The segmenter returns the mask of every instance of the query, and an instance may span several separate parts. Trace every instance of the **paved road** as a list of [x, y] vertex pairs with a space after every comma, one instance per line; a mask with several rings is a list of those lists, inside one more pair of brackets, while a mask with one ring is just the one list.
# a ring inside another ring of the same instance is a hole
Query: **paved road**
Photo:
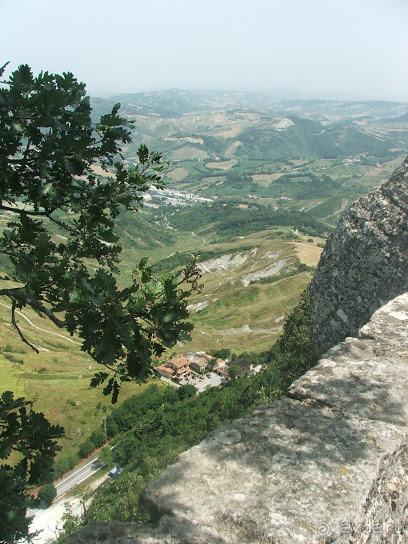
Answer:
[[98, 453], [95, 453], [79, 465], [72, 471], [66, 475], [64, 479], [55, 485], [57, 492], [57, 498], [58, 498], [68, 491], [88, 478], [94, 474], [97, 470], [103, 466], [103, 464], [98, 458]]

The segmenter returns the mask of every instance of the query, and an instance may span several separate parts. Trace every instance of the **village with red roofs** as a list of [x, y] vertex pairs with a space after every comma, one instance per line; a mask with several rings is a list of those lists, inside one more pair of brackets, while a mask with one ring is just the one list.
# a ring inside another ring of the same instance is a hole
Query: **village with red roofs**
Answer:
[[174, 383], [180, 385], [185, 385], [190, 384], [196, 386], [199, 391], [209, 387], [217, 386], [225, 383], [231, 379], [229, 370], [232, 365], [239, 368], [238, 377], [247, 377], [257, 373], [261, 370], [261, 365], [254, 366], [251, 362], [246, 359], [242, 358], [231, 360], [213, 357], [205, 352], [192, 352], [185, 355], [180, 354], [169, 359], [155, 368], [159, 375], [166, 380], [170, 380]]

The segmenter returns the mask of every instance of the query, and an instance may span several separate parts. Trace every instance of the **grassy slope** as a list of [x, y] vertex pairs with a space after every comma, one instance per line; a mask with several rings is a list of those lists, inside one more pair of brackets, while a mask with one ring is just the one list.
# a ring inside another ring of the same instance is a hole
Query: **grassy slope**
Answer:
[[[190, 315], [196, 327], [192, 333], [192, 341], [175, 347], [174, 351], [184, 353], [193, 350], [209, 350], [217, 347], [232, 348], [234, 352], [247, 351], [259, 351], [270, 347], [280, 333], [285, 312], [297, 302], [301, 292], [310, 280], [310, 273], [303, 273], [268, 284], [249, 284], [248, 275], [257, 274], [277, 260], [287, 260], [281, 272], [294, 267], [298, 261], [297, 242], [281, 238], [269, 238], [270, 232], [255, 233], [228, 243], [208, 243], [215, 241], [210, 233], [204, 238], [198, 233], [172, 231], [173, 241], [169, 246], [162, 243], [149, 249], [136, 240], [136, 233], [129, 232], [129, 236], [134, 239], [134, 244], [128, 243], [123, 255], [122, 280], [126, 284], [127, 273], [142, 256], [150, 255], [152, 263], [176, 251], [189, 250], [198, 254], [201, 249], [209, 249], [224, 255], [242, 254], [241, 247], [256, 248], [256, 255], [248, 257], [245, 262], [224, 270], [218, 266], [202, 277], [203, 291], [193, 297], [192, 304], [209, 300], [213, 302], [203, 311]], [[39, 355], [22, 343], [10, 322], [9, 301], [4, 298], [0, 303], [0, 375], [2, 390], [11, 390], [18, 394], [36, 400], [36, 410], [44, 412], [51, 422], [63, 425], [66, 430], [66, 437], [60, 442], [64, 448], [59, 457], [69, 456], [93, 430], [100, 428], [103, 418], [111, 409], [110, 400], [103, 396], [101, 389], [90, 388], [89, 383], [97, 367], [93, 360], [79, 349], [78, 339], [62, 332], [46, 319], [29, 310], [23, 312], [42, 331], [32, 326], [22, 316], [18, 316], [18, 323], [31, 342], [42, 349]], [[305, 243], [307, 264], [316, 264], [320, 249], [316, 247], [317, 238], [313, 245]], [[125, 384], [120, 395], [120, 401], [143, 390], [145, 386], [134, 384]], [[166, 230], [165, 221], [158, 227]], [[282, 227], [282, 232], [288, 231], [290, 227]], [[271, 260], [270, 254], [280, 255]], [[245, 286], [242, 278], [247, 278]]]
[[[90, 388], [89, 382], [97, 368], [96, 363], [86, 354], [80, 351], [76, 337], [72, 338], [55, 327], [48, 319], [42, 318], [28, 310], [23, 313], [37, 326], [45, 330], [39, 330], [33, 327], [20, 315], [16, 320], [29, 341], [41, 349], [39, 355], [21, 341], [17, 332], [10, 323], [9, 302], [4, 297], [0, 302], [0, 376], [1, 390], [12, 390], [17, 395], [35, 400], [35, 410], [44, 412], [47, 418], [53, 423], [62, 425], [65, 429], [65, 437], [60, 441], [63, 451], [58, 454], [57, 459], [67, 457], [74, 453], [87, 435], [94, 430], [101, 428], [103, 417], [113, 409], [109, 398], [103, 396], [101, 388]], [[144, 390], [147, 385], [124, 384], [120, 397], [121, 401]]]
[[[269, 283], [256, 282], [256, 278], [281, 265], [282, 269], [268, 279], [277, 278], [296, 270], [299, 262], [316, 266], [321, 250], [316, 244], [320, 241], [316, 238], [307, 253], [304, 248], [306, 237], [299, 237], [305, 242], [298, 246], [298, 242], [281, 237], [277, 239], [268, 238], [268, 231], [242, 237], [238, 242], [211, 245], [211, 249], [223, 251], [227, 257], [204, 262], [207, 270], [202, 277], [203, 291], [193, 297], [192, 304], [209, 304], [203, 309], [191, 315], [196, 328], [192, 331], [192, 341], [184, 346], [180, 346], [180, 350], [208, 350], [216, 348], [230, 348], [237, 353], [244, 351], [260, 352], [270, 347], [281, 333], [284, 317], [289, 309], [297, 303], [301, 292], [306, 288], [311, 278], [311, 272], [303, 272]], [[239, 252], [239, 246], [254, 249]]]
[[[123, 284], [134, 265], [141, 257], [148, 256], [151, 264], [177, 252], [190, 252], [200, 257], [201, 252], [210, 251], [224, 257], [227, 266], [203, 262], [211, 272], [205, 272], [202, 278], [203, 290], [192, 297], [191, 319], [195, 326], [191, 334], [192, 341], [177, 345], [166, 356], [174, 352], [184, 353], [195, 350], [210, 350], [216, 347], [231, 348], [235, 352], [240, 352], [245, 350], [257, 352], [269, 348], [279, 335], [286, 310], [296, 304], [301, 293], [311, 279], [311, 273], [305, 272], [270, 283], [264, 284], [256, 283], [251, 285], [250, 281], [263, 274], [264, 268], [273, 267], [274, 263], [284, 261], [282, 269], [275, 274], [279, 275], [295, 270], [300, 261], [310, 266], [316, 266], [321, 250], [316, 244], [323, 241], [316, 237], [313, 244], [305, 243], [308, 237], [300, 236], [299, 241], [303, 239], [306, 250], [301, 251], [297, 241], [285, 237], [292, 227], [279, 227], [274, 230], [254, 233], [247, 236], [242, 236], [230, 242], [220, 242], [210, 228], [203, 228], [205, 232], [168, 229], [166, 218], [162, 216], [167, 212], [145, 209], [146, 213], [157, 214], [158, 230], [162, 229], [164, 234], [170, 232], [173, 240], [168, 246], [159, 241], [147, 248], [142, 242], [144, 238], [143, 232], [136, 238], [137, 233], [133, 233], [135, 243], [126, 245], [121, 266]], [[229, 267], [230, 256], [242, 255], [246, 261]], [[195, 313], [194, 305], [209, 302], [209, 306]], [[257, 255], [250, 255], [250, 249], [243, 250], [240, 248], [253, 248]], [[275, 237], [275, 230], [279, 230], [282, 234]]]

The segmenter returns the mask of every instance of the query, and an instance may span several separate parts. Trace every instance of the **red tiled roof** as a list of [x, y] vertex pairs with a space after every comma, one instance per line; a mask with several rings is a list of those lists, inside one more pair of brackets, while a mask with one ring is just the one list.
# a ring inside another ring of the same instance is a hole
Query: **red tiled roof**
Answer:
[[179, 357], [175, 357], [169, 360], [168, 363], [177, 368], [181, 368], [184, 366], [188, 366], [188, 361], [186, 357], [181, 356]]
[[207, 359], [207, 361], [211, 360], [213, 358], [212, 356], [207, 354], [204, 352], [199, 352], [199, 357], [203, 357]]
[[175, 370], [171, 368], [166, 366], [167, 365], [160, 365], [156, 367], [156, 370], [161, 371], [168, 372], [166, 373], [174, 374], [175, 372]]
[[205, 366], [208, 364], [208, 360], [204, 357], [198, 356], [194, 361], [193, 360], [191, 364], [196, 364], [201, 367], [201, 366]]

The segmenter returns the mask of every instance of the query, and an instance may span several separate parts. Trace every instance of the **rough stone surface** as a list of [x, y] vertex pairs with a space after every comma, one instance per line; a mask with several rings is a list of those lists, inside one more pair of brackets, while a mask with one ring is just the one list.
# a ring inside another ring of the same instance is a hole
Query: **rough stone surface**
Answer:
[[201, 443], [180, 456], [179, 462], [170, 467], [146, 489], [145, 499], [158, 519], [155, 526], [138, 526], [131, 524], [100, 524], [87, 527], [70, 542], [78, 544], [202, 544], [206, 543], [223, 544], [408, 544], [408, 387], [408, 294], [404, 294], [375, 312], [370, 323], [362, 328], [357, 338], [349, 338], [327, 352], [317, 365], [292, 385], [289, 398], [259, 408], [254, 413], [212, 433]]
[[343, 216], [335, 232], [329, 237], [311, 285], [311, 296], [313, 308], [312, 335], [319, 355], [348, 336], [355, 336], [360, 327], [367, 323], [374, 311], [390, 300], [408, 290], [408, 158], [402, 166], [396, 169], [389, 179], [372, 192], [358, 199]]

